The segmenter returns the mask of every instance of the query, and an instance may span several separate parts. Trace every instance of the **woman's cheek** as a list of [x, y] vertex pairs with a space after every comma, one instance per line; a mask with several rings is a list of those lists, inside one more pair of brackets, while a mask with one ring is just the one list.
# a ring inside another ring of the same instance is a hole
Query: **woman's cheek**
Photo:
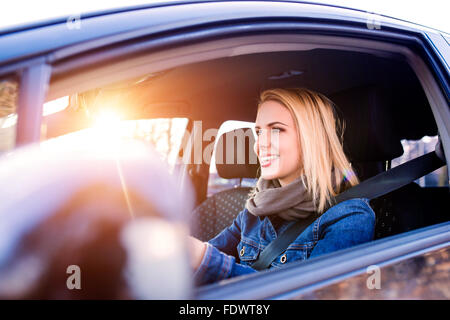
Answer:
[[258, 143], [257, 138], [253, 146], [254, 153], [259, 157], [258, 151], [259, 149]]

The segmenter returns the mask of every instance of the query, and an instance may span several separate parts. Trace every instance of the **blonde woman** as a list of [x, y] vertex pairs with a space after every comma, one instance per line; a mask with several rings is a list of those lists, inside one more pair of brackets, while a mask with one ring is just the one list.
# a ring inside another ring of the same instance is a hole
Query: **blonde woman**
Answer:
[[375, 215], [369, 204], [367, 199], [351, 199], [333, 206], [333, 197], [348, 188], [358, 184], [358, 180], [343, 150], [342, 143], [342, 130], [332, 102], [323, 95], [304, 88], [266, 90], [261, 93], [255, 127], [257, 137], [254, 148], [261, 165], [261, 175], [243, 210], [228, 228], [207, 243], [191, 238], [192, 258], [192, 265], [195, 270], [194, 278], [198, 284], [205, 284], [248, 273], [257, 272], [251, 266], [266, 246], [298, 219], [317, 217], [313, 223], [302, 232], [286, 251], [272, 262], [271, 267], [279, 267], [289, 262], [310, 258], [373, 240]]

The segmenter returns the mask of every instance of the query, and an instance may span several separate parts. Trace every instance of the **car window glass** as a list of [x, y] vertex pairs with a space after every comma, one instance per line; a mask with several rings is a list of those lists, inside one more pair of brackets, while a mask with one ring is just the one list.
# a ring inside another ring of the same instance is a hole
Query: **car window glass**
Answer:
[[[235, 187], [240, 185], [243, 187], [253, 187], [256, 183], [257, 179], [243, 178], [241, 183], [239, 178], [233, 179], [226, 179], [222, 178], [218, 175], [217, 170], [215, 164], [215, 153], [213, 150], [213, 154], [211, 159], [209, 176], [208, 185], [208, 197], [218, 192]], [[217, 134], [216, 143], [221, 135], [232, 130], [242, 128], [254, 128], [254, 122], [237, 121], [229, 120], [222, 123]], [[215, 145], [214, 148], [215, 151]]]
[[14, 77], [0, 79], [0, 155], [5, 152], [14, 148], [15, 144], [16, 135], [17, 115], [17, 110], [18, 96], [19, 84], [18, 80]]
[[114, 119], [105, 118], [103, 122], [98, 124], [99, 128], [89, 128], [74, 132], [44, 141], [42, 144], [48, 146], [56, 146], [62, 143], [86, 143], [91, 140], [95, 130], [101, 130], [105, 135], [109, 135], [109, 131], [113, 131], [116, 137], [133, 139], [143, 141], [153, 146], [163, 160], [169, 164], [169, 170], [172, 173], [179, 157], [178, 156], [182, 141], [188, 122], [188, 118], [164, 118], [114, 121]]
[[[404, 151], [403, 155], [398, 158], [392, 160], [392, 167], [394, 167], [413, 159], [435, 150], [435, 147], [438, 140], [438, 136], [425, 136], [418, 140], [401, 140]], [[419, 184], [422, 187], [429, 187], [448, 186], [448, 179], [447, 166], [445, 166], [432, 172], [427, 175], [416, 180], [415, 183]]]

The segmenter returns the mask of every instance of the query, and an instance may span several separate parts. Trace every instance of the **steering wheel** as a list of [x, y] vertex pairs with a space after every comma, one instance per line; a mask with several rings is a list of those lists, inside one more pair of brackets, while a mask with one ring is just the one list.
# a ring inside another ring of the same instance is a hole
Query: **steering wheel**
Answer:
[[0, 204], [0, 297], [9, 299], [22, 298], [55, 298], [60, 299], [85, 298], [179, 299], [188, 298], [192, 287], [186, 244], [188, 217], [193, 208], [194, 200], [190, 185], [180, 186], [177, 172], [170, 174], [167, 166], [150, 146], [142, 142], [120, 139], [111, 144], [74, 144], [63, 141], [52, 146], [34, 145], [20, 148], [0, 158], [0, 186], [2, 193]]

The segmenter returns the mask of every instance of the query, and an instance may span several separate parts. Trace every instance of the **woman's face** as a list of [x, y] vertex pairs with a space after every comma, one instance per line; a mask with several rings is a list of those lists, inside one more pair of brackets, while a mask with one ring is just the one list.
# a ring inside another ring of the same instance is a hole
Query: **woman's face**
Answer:
[[261, 177], [266, 180], [279, 179], [281, 186], [286, 185], [290, 183], [300, 176], [302, 166], [300, 144], [295, 126], [294, 121], [288, 109], [283, 105], [276, 101], [266, 101], [259, 107], [255, 125], [255, 129], [257, 136], [255, 144], [255, 151], [258, 156], [261, 166]]

